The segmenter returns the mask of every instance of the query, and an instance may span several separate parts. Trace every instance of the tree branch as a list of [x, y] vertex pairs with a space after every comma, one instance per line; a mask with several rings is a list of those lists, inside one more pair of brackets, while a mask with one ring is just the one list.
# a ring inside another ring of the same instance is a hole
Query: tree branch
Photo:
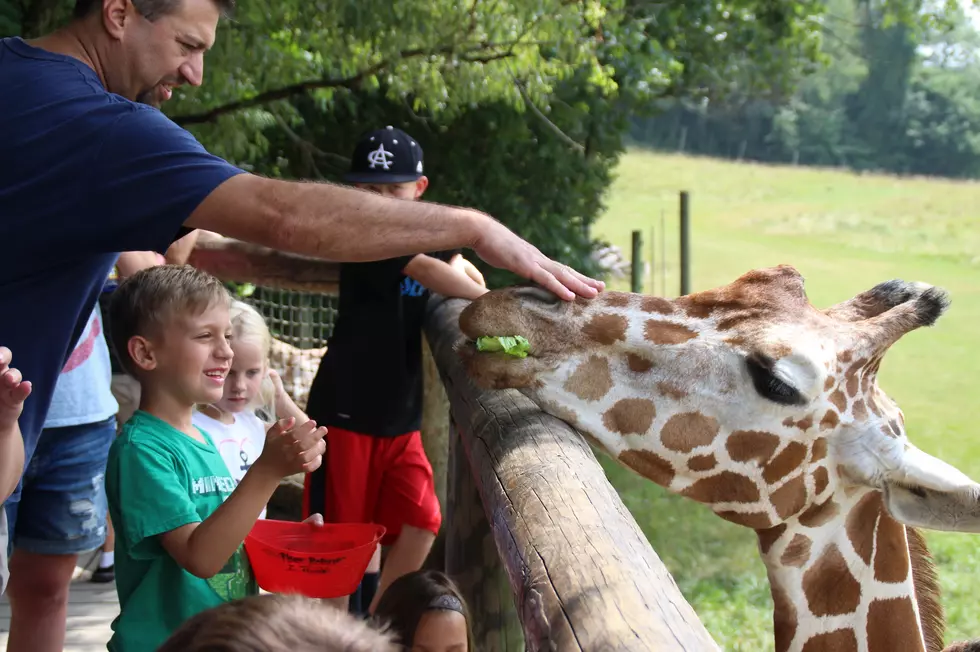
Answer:
[[569, 136], [550, 120], [534, 103], [527, 94], [520, 81], [514, 78], [514, 82], [520, 93], [525, 103], [535, 116], [537, 117], [561, 140], [581, 153], [585, 153], [585, 147]]
[[[412, 49], [400, 52], [393, 60], [383, 60], [351, 76], [342, 78], [308, 80], [280, 88], [262, 92], [250, 98], [234, 101], [200, 113], [174, 116], [170, 119], [180, 126], [209, 123], [223, 115], [293, 97], [313, 90], [327, 88], [352, 88], [366, 78], [381, 72], [398, 61], [426, 56], [451, 56], [455, 51], [451, 45], [433, 50]], [[487, 43], [479, 44], [467, 50], [457, 60], [468, 63], [486, 63], [512, 57], [516, 46], [521, 45], [539, 45], [543, 43], [523, 43], [518, 41], [503, 43]], [[474, 54], [498, 48], [507, 48], [503, 51], [477, 55]]]

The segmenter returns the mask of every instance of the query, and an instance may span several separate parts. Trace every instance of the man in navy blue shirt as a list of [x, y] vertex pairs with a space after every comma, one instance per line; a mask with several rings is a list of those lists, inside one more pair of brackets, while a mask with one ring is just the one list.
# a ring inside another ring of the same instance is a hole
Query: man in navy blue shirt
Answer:
[[[33, 387], [20, 420], [27, 464], [32, 458], [58, 375], [79, 338], [117, 254], [123, 251], [165, 251], [186, 229], [201, 228], [280, 250], [346, 262], [374, 260], [470, 246], [486, 261], [544, 285], [566, 300], [595, 294], [603, 285], [553, 261], [488, 216], [477, 211], [422, 202], [404, 202], [333, 184], [287, 182], [254, 176], [208, 153], [193, 137], [154, 108], [169, 99], [175, 86], [202, 83], [205, 52], [213, 45], [220, 16], [232, 8], [233, 0], [77, 0], [75, 19], [63, 29], [30, 42], [16, 38], [0, 39], [0, 241], [6, 246], [0, 261], [0, 340], [18, 358], [20, 370]], [[40, 643], [31, 650], [46, 652]]]

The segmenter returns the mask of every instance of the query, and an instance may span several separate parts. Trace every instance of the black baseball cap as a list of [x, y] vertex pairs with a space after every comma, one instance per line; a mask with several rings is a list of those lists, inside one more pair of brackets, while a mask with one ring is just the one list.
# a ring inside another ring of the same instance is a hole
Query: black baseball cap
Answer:
[[344, 177], [345, 181], [356, 183], [399, 183], [415, 181], [423, 175], [423, 152], [416, 140], [403, 131], [390, 126], [366, 133], [360, 140], [356, 146], [352, 157], [350, 170]]

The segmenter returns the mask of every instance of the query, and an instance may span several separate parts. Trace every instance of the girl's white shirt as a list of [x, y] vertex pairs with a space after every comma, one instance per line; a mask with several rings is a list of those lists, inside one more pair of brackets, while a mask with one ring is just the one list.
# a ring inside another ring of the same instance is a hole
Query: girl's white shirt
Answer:
[[[264, 446], [267, 427], [254, 413], [249, 410], [233, 414], [235, 420], [233, 424], [225, 424], [196, 409], [193, 415], [193, 424], [209, 434], [237, 485], [241, 481], [249, 467], [257, 460]], [[259, 518], [266, 518], [266, 508], [263, 509]]]

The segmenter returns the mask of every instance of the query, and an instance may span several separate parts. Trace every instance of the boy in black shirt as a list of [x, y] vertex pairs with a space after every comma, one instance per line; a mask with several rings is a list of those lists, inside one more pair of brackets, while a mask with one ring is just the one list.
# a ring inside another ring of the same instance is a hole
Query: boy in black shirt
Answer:
[[[305, 478], [304, 515], [321, 512], [327, 522], [372, 522], [384, 525], [387, 531], [380, 545], [391, 546], [379, 582], [380, 546], [357, 592], [350, 599], [351, 612], [372, 614], [379, 597], [392, 580], [422, 567], [441, 524], [441, 510], [434, 492], [432, 468], [423, 450], [420, 434], [422, 389], [421, 332], [424, 312], [430, 289], [443, 295], [474, 299], [487, 291], [482, 276], [457, 250], [363, 263], [341, 264], [338, 320], [309, 394], [307, 414], [319, 424], [329, 427], [327, 464]], [[366, 134], [356, 146], [346, 181], [390, 197], [417, 201], [427, 188], [421, 146], [406, 133], [390, 126]]]

